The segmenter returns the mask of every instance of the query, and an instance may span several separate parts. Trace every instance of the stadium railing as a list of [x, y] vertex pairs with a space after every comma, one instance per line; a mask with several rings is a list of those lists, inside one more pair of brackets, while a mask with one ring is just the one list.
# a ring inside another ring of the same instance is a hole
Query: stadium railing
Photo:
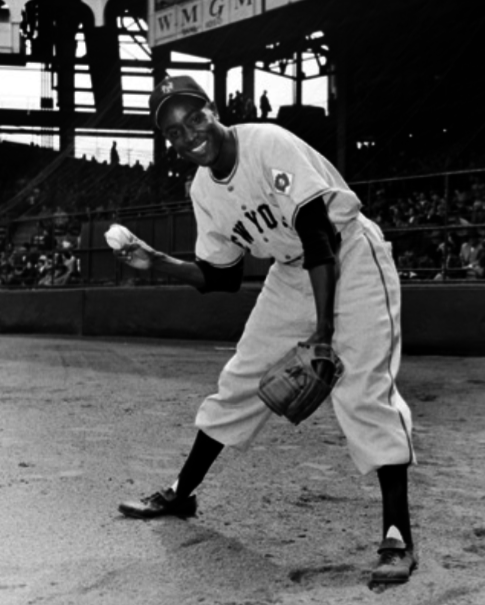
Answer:
[[[122, 223], [154, 247], [182, 259], [193, 260], [196, 235], [196, 225], [190, 202], [184, 201], [154, 205], [126, 207], [115, 210], [68, 214], [65, 230], [56, 227], [56, 216], [25, 216], [0, 223], [1, 254], [0, 286], [11, 288], [75, 287], [168, 284], [175, 282], [153, 271], [136, 271], [117, 262], [104, 240], [104, 233], [113, 222]], [[402, 281], [448, 281], [485, 279], [485, 169], [471, 170], [355, 182], [350, 184], [363, 203], [363, 212], [378, 223], [393, 246], [393, 254]], [[244, 276], [246, 281], [262, 281], [272, 261], [247, 257]], [[35, 238], [41, 228], [52, 233], [47, 245], [37, 245]], [[75, 258], [75, 264], [70, 257], [71, 272], [67, 277], [63, 267], [66, 256]], [[39, 274], [41, 269], [35, 261], [42, 257], [42, 280]], [[25, 272], [25, 263], [30, 265]]]

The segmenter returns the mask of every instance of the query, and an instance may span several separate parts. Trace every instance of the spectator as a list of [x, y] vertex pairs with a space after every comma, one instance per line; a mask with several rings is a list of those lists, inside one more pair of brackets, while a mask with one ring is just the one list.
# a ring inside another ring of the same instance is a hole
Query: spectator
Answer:
[[483, 238], [481, 242], [481, 246], [479, 251], [477, 255], [476, 264], [477, 264], [476, 277], [485, 278], [485, 238]]
[[119, 155], [117, 149], [117, 143], [118, 142], [114, 141], [113, 142], [110, 153], [110, 161], [111, 165], [115, 166], [119, 165], [120, 161]]
[[264, 90], [263, 94], [261, 95], [260, 100], [261, 120], [266, 121], [268, 117], [269, 113], [273, 112], [272, 111], [272, 108], [269, 100], [267, 90]]
[[65, 234], [69, 220], [68, 216], [65, 210], [58, 204], [54, 212], [53, 218], [54, 232], [56, 236], [60, 236]]
[[53, 284], [60, 286], [65, 285], [77, 274], [77, 258], [68, 250], [66, 250], [56, 255], [56, 264], [53, 279]]
[[255, 121], [257, 118], [257, 111], [256, 107], [252, 98], [246, 95], [244, 98], [244, 116], [243, 114], [244, 121], [251, 122]]
[[480, 241], [476, 232], [470, 232], [467, 240], [461, 246], [459, 255], [461, 260], [462, 267], [466, 270], [466, 277], [470, 279], [475, 279], [483, 276], [483, 269], [481, 265], [483, 254], [483, 243]]
[[237, 90], [234, 97], [234, 117], [235, 123], [239, 123], [243, 120], [244, 112], [244, 105], [242, 93], [238, 90]]
[[227, 119], [228, 125], [233, 125], [236, 121], [236, 101], [233, 93], [230, 93], [228, 98], [227, 111]]
[[471, 222], [475, 224], [485, 224], [485, 202], [480, 199], [476, 199], [473, 204], [472, 209], [472, 213]]
[[397, 261], [399, 276], [402, 279], [413, 279], [419, 276], [417, 274], [413, 269], [416, 267], [416, 261], [414, 253], [412, 250], [405, 250], [402, 255], [398, 257]]
[[69, 250], [78, 248], [80, 244], [80, 225], [71, 225], [68, 229], [66, 235], [62, 238], [61, 245], [62, 249]]
[[188, 172], [186, 176], [185, 185], [185, 197], [186, 199], [190, 199], [190, 189], [193, 181], [194, 175], [192, 172]]

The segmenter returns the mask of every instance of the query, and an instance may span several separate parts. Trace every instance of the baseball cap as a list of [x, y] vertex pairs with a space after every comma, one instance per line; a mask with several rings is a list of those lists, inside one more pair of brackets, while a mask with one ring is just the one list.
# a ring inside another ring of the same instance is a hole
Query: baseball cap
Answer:
[[209, 97], [203, 88], [190, 76], [170, 76], [163, 79], [155, 88], [151, 94], [149, 100], [150, 111], [156, 126], [158, 127], [158, 117], [161, 108], [166, 101], [176, 95], [182, 95], [191, 96], [202, 99], [206, 101], [210, 101]]

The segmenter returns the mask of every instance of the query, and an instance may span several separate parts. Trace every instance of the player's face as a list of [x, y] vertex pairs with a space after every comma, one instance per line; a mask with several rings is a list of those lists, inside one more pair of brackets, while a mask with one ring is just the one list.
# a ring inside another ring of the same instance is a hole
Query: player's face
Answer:
[[171, 99], [166, 102], [159, 118], [159, 125], [164, 136], [173, 146], [176, 152], [183, 158], [202, 166], [215, 167], [220, 157], [226, 135], [226, 129], [218, 120], [214, 112], [203, 100], [187, 96], [179, 96]]

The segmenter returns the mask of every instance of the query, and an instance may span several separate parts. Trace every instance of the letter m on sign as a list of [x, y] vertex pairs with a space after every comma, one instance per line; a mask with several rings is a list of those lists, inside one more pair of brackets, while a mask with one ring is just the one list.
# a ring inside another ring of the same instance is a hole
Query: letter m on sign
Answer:
[[255, 13], [255, 0], [231, 0], [231, 21], [235, 21], [252, 17]]
[[200, 25], [202, 17], [201, 12], [201, 4], [199, 0], [197, 2], [181, 5], [179, 9], [180, 27], [183, 28]]

